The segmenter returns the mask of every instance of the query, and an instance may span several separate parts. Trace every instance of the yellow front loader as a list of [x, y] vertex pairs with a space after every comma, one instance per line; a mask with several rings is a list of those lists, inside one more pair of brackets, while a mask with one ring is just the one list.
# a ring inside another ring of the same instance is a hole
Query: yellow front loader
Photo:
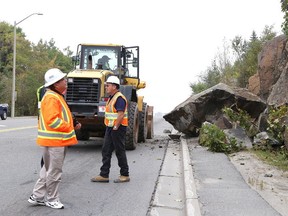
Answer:
[[112, 75], [118, 76], [120, 80], [120, 91], [124, 94], [128, 101], [128, 112], [129, 124], [126, 135], [126, 149], [131, 150], [135, 149], [138, 142], [145, 142], [146, 138], [153, 138], [153, 106], [148, 106], [143, 97], [137, 94], [137, 90], [141, 89], [146, 87], [146, 83], [140, 80], [139, 67], [139, 46], [127, 47], [120, 45], [110, 44], [106, 45], [94, 44], [79, 44], [77, 48], [77, 55], [72, 58], [75, 63], [75, 69], [68, 74], [68, 87], [66, 97], [67, 102], [73, 114], [82, 125], [82, 129], [76, 132], [78, 140], [87, 140], [92, 136], [104, 136], [105, 130], [104, 120], [105, 106], [108, 96], [105, 91], [104, 84], [108, 77]]

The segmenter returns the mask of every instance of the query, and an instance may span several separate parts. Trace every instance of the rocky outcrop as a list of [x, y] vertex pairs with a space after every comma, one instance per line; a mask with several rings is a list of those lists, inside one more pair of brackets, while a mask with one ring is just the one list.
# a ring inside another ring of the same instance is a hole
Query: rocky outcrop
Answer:
[[235, 107], [239, 108], [248, 112], [252, 118], [258, 118], [261, 112], [263, 112], [266, 107], [265, 103], [260, 99], [257, 95], [253, 94], [246, 89], [227, 86], [226, 84], [220, 83], [198, 94], [190, 96], [187, 100], [180, 104], [173, 110], [169, 113], [163, 116], [164, 119], [174, 126], [175, 129], [188, 135], [196, 136], [199, 128], [200, 128], [203, 122], [207, 121], [213, 123], [220, 122], [225, 125], [225, 118], [223, 118], [222, 108], [227, 107]]
[[288, 104], [288, 96], [287, 92], [288, 80], [288, 70], [287, 65], [282, 72], [279, 78], [275, 84], [273, 85], [272, 90], [267, 100], [267, 103], [268, 105], [279, 106], [284, 104]]
[[249, 79], [249, 84], [248, 89], [253, 93], [261, 97], [262, 99], [267, 100], [272, 90], [273, 85], [277, 82], [282, 72], [286, 66], [287, 62], [287, 39], [285, 35], [280, 35], [282, 36], [275, 37], [273, 40], [266, 42], [258, 56], [258, 66], [257, 73]]
[[248, 90], [253, 93], [259, 96], [260, 94], [260, 78], [258, 73], [256, 73], [256, 74], [250, 77], [248, 81], [249, 85], [248, 86]]
[[266, 43], [258, 56], [258, 62], [257, 73], [253, 76], [249, 78], [249, 82], [248, 89], [230, 87], [223, 84], [219, 84], [198, 94], [192, 96], [182, 103], [169, 113], [164, 116], [164, 119], [174, 126], [175, 129], [186, 134], [192, 135], [196, 135], [203, 122], [207, 121], [216, 125], [222, 129], [228, 129], [232, 127], [231, 123], [222, 112], [222, 107], [236, 107], [246, 111], [250, 114], [251, 117], [258, 121], [258, 131], [265, 131], [267, 128], [267, 113], [263, 112], [267, 105], [279, 106], [284, 104], [288, 104], [288, 95], [287, 91], [288, 81], [288, 40], [285, 35], [281, 35]]
[[288, 80], [288, 47], [287, 38], [285, 35], [281, 35], [268, 42], [264, 45], [262, 50], [259, 54], [258, 59], [258, 69], [257, 73], [253, 76], [249, 78], [249, 83], [248, 90], [261, 97], [262, 99], [267, 100], [267, 104], [277, 106], [288, 103], [288, 96], [287, 92]]

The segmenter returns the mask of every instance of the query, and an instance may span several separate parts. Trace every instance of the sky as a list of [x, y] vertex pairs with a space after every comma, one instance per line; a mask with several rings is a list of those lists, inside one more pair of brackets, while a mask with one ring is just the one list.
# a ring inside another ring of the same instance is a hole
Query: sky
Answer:
[[[212, 61], [223, 45], [223, 41], [231, 41], [236, 35], [248, 40], [254, 30], [260, 36], [265, 26], [274, 26], [274, 30], [280, 35], [283, 16], [280, 0], [208, 0], [204, 1], [186, 0], [147, 0], [143, 1], [135, 0], [83, 0], [79, 1], [49, 0], [9, 0], [1, 3], [0, 12], [0, 22], [4, 21], [12, 25], [16, 22], [26, 35], [26, 39], [36, 44], [41, 39], [45, 41], [55, 40], [55, 46], [62, 50], [69, 46], [71, 51], [75, 53], [78, 44], [83, 43], [108, 44], [108, 43], [119, 44], [126, 46], [140, 46], [140, 81], [146, 81], [146, 88], [138, 92], [150, 106], [154, 106], [154, 113], [159, 112], [166, 113], [170, 112], [178, 105], [190, 97], [192, 92], [189, 85], [198, 81], [201, 74], [210, 66]], [[43, 16], [34, 15], [20, 23], [20, 21], [33, 13], [42, 13]]]

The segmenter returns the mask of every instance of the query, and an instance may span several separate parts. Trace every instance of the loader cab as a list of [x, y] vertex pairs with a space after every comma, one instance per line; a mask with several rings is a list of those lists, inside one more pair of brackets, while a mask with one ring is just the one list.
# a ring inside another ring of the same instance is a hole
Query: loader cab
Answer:
[[109, 70], [119, 77], [124, 82], [125, 78], [139, 79], [139, 46], [131, 47], [126, 47], [118, 45], [103, 45], [83, 44], [79, 44], [77, 48], [77, 55], [71, 58], [73, 59], [75, 69], [92, 70]]
[[81, 69], [88, 70], [93, 69], [93, 70], [97, 69], [112, 70], [117, 67], [120, 64], [119, 59], [120, 61], [119, 55], [120, 57], [120, 47], [107, 46], [93, 45], [85, 45], [79, 44], [77, 48], [77, 56], [73, 57], [72, 59], [74, 62], [75, 69]]

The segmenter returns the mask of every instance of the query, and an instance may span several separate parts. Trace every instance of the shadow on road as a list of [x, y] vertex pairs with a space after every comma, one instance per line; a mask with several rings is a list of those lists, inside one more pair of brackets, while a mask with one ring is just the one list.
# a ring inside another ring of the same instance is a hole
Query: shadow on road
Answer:
[[78, 141], [80, 142], [76, 145], [72, 146], [69, 147], [69, 151], [73, 152], [74, 151], [79, 151], [83, 152], [90, 151], [101, 151], [102, 146], [104, 139], [102, 138], [92, 137], [94, 138], [91, 138], [87, 141]]

